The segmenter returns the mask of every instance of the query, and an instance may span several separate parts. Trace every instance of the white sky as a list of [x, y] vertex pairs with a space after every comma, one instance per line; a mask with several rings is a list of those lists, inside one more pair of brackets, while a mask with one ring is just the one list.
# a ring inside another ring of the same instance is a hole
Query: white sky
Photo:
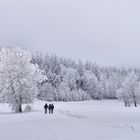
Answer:
[[11, 46], [21, 46], [24, 48], [28, 49], [33, 53], [39, 51], [43, 52], [47, 52], [51, 54], [57, 54], [61, 56], [70, 57], [74, 59], [90, 60], [104, 66], [116, 66], [120, 67], [124, 66], [129, 67], [140, 67], [140, 4], [140, 0], [0, 0], [0, 47]]

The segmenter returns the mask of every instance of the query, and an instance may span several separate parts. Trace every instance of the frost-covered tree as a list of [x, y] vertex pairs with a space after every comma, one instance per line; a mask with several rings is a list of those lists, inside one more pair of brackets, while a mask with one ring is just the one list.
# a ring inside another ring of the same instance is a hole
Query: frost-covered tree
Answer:
[[89, 99], [89, 95], [81, 88], [80, 89], [80, 84], [78, 87], [77, 82], [80, 78], [80, 77], [77, 70], [76, 69], [63, 67], [62, 70], [63, 75], [63, 79], [65, 83], [66, 84], [62, 84], [63, 86], [65, 85], [65, 88], [61, 88], [65, 93], [69, 93], [67, 95], [67, 101], [80, 101]]
[[24, 103], [28, 103], [32, 102], [34, 98], [37, 94], [38, 93], [38, 89], [37, 84], [42, 82], [44, 80], [44, 76], [42, 75], [38, 65], [30, 63], [32, 58], [29, 52], [25, 51], [20, 48], [2, 48], [0, 51], [0, 91], [1, 97], [3, 97], [5, 101], [9, 103], [12, 107], [13, 110], [17, 112], [22, 112], [22, 104]]
[[104, 96], [105, 98], [116, 99], [117, 95], [116, 97], [117, 93], [118, 88], [119, 90], [118, 83], [118, 79], [117, 81], [118, 77], [114, 75], [109, 75], [111, 76], [107, 76], [109, 77], [105, 79], [105, 90], [106, 94]]
[[123, 87], [121, 88], [117, 91], [118, 95], [118, 98], [124, 102], [125, 106], [126, 107], [130, 107], [131, 105], [131, 97], [128, 91], [127, 93], [125, 87], [121, 86]]
[[66, 68], [65, 65], [62, 69], [63, 77], [64, 81], [67, 82], [68, 85], [71, 91], [74, 90], [76, 90], [77, 86], [76, 84], [76, 80], [79, 78], [77, 78], [78, 74], [77, 76], [77, 71], [75, 69], [71, 68]]
[[57, 91], [56, 90], [52, 85], [51, 83], [47, 82], [43, 82], [40, 86], [39, 90], [39, 94], [37, 95], [38, 99], [45, 101], [54, 101], [55, 99], [56, 94], [57, 96]]
[[68, 82], [62, 82], [59, 87], [58, 90], [58, 100], [61, 101], [70, 101], [71, 99], [70, 93], [70, 89], [67, 83]]
[[89, 73], [91, 72], [86, 71], [84, 74], [85, 78], [85, 80], [84, 80], [86, 84], [86, 90], [85, 90], [89, 96], [93, 99], [99, 99], [98, 88], [98, 82], [97, 77], [93, 74]]
[[122, 85], [122, 86], [118, 91], [118, 95], [119, 99], [123, 100], [125, 104], [125, 106], [130, 106], [130, 102], [131, 103], [133, 102], [135, 107], [137, 107], [137, 103], [139, 98], [139, 94], [138, 90], [139, 84], [138, 77], [135, 72], [132, 72], [128, 74], [125, 79]]
[[80, 76], [84, 76], [83, 75], [85, 69], [84, 68], [84, 66], [81, 60], [79, 60], [77, 65], [77, 69]]

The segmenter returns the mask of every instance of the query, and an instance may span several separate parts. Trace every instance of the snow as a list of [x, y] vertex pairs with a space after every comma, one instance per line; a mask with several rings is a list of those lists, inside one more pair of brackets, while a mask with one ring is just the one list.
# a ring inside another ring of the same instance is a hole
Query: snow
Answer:
[[35, 101], [31, 108], [33, 108], [32, 112], [20, 114], [16, 114], [11, 112], [9, 106], [6, 104], [0, 104], [0, 140], [95, 140], [139, 140], [140, 134], [140, 108], [125, 108], [121, 102], [114, 100], [104, 100], [102, 101], [95, 101], [73, 102], [53, 102], [55, 106], [55, 110], [54, 114], [44, 114], [43, 106], [45, 102], [39, 101]]

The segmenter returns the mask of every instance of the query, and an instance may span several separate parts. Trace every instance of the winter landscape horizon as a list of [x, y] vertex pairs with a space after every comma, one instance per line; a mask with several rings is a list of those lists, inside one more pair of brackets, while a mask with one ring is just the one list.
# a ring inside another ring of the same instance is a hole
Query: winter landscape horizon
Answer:
[[110, 0], [52, 0], [1, 0], [0, 3], [0, 95], [0, 140], [95, 140], [140, 140], [140, 134], [140, 53], [140, 25], [140, 7], [139, 9], [140, 1], [136, 0], [118, 0], [114, 1]]

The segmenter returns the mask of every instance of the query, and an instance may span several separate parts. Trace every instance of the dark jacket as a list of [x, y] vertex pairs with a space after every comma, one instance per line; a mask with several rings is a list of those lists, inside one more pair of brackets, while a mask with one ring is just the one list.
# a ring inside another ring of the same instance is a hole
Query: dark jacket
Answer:
[[44, 109], [47, 109], [48, 107], [47, 102], [44, 106]]
[[54, 109], [54, 105], [52, 103], [51, 107], [52, 105], [52, 109]]
[[50, 103], [48, 109], [51, 110], [52, 109], [52, 105]]

